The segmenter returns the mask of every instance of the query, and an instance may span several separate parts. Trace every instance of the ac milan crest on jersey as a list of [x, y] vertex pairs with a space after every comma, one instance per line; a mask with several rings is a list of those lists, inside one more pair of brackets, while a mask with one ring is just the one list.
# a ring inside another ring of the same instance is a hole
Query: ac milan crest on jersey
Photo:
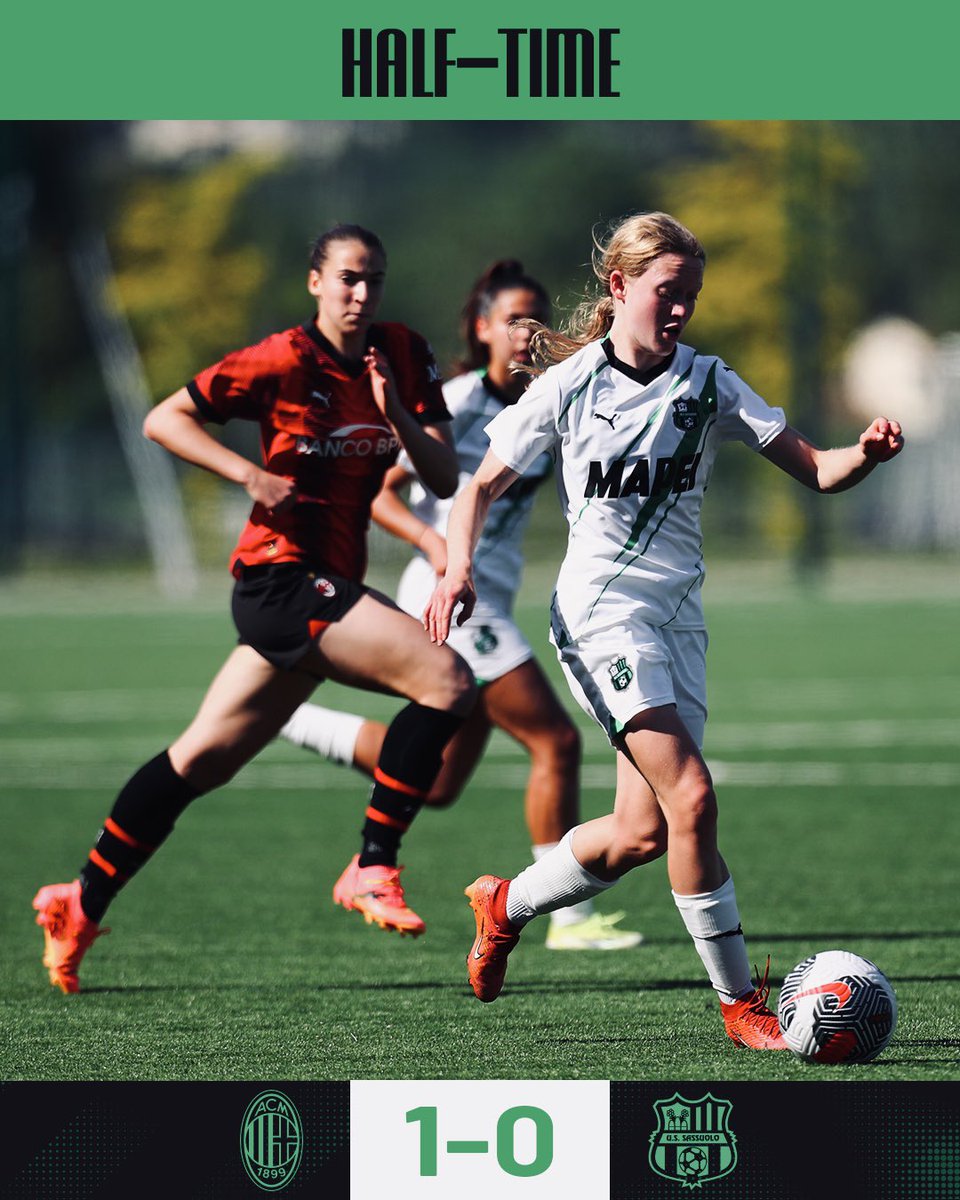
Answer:
[[333, 597], [336, 593], [336, 589], [333, 583], [327, 579], [322, 577], [316, 577], [314, 580], [314, 587], [324, 596], [328, 598]]

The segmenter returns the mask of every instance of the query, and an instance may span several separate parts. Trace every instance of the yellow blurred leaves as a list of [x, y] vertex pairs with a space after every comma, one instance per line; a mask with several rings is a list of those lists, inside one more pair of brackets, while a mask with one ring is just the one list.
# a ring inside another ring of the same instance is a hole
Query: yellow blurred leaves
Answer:
[[781, 403], [788, 394], [789, 374], [786, 303], [792, 283], [790, 269], [798, 206], [815, 212], [819, 228], [819, 298], [829, 334], [827, 353], [832, 358], [856, 324], [856, 304], [838, 260], [842, 253], [838, 232], [843, 216], [843, 192], [856, 175], [857, 154], [837, 125], [776, 121], [709, 122], [704, 125], [715, 157], [669, 171], [661, 180], [666, 206], [695, 231], [707, 250], [708, 264], [702, 298], [691, 333], [696, 344], [720, 354], [773, 404]]
[[239, 207], [250, 188], [273, 165], [267, 160], [235, 155], [184, 173], [156, 173], [134, 177], [111, 235], [119, 292], [141, 350], [150, 383], [158, 399], [179, 387], [201, 369], [247, 341], [251, 300], [266, 278], [267, 264], [262, 250], [253, 244], [234, 243], [233, 232]]

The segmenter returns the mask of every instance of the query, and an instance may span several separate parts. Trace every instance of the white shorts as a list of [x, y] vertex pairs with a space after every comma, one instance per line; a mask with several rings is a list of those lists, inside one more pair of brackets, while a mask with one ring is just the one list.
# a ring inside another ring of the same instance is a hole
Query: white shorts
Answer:
[[706, 695], [706, 652], [708, 640], [706, 630], [671, 630], [636, 621], [575, 640], [569, 640], [554, 608], [552, 619], [551, 637], [572, 694], [586, 713], [594, 719], [613, 741], [633, 715], [651, 708], [673, 704], [698, 746], [702, 747], [707, 714]]
[[[534, 657], [532, 649], [510, 615], [479, 601], [473, 615], [463, 627], [452, 624], [447, 642], [470, 665], [479, 686], [493, 682]], [[397, 602], [402, 609], [419, 620], [436, 584], [436, 576], [428, 561], [418, 556], [409, 563], [403, 574], [398, 589]]]

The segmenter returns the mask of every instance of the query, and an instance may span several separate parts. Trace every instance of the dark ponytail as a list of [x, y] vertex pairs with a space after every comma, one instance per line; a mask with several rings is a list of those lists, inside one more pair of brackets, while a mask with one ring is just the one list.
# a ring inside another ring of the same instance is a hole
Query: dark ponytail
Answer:
[[545, 318], [549, 319], [551, 304], [547, 291], [541, 283], [527, 274], [521, 262], [515, 259], [503, 259], [492, 263], [474, 283], [461, 314], [460, 330], [462, 339], [466, 347], [466, 353], [456, 365], [456, 369], [461, 372], [478, 369], [486, 366], [489, 360], [489, 348], [477, 338], [476, 323], [479, 318], [488, 316], [498, 295], [504, 291], [518, 289], [528, 290], [534, 293], [543, 306]]

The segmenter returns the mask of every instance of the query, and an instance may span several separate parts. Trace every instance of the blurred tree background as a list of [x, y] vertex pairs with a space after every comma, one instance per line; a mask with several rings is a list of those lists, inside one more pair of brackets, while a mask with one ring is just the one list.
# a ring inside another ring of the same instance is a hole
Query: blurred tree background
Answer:
[[[3, 304], [0, 570], [9, 572], [50, 564], [146, 562], [143, 521], [106, 395], [103, 359], [84, 317], [87, 281], [71, 262], [71, 247], [93, 232], [105, 235], [114, 273], [116, 317], [129, 323], [152, 397], [159, 400], [227, 351], [308, 317], [312, 306], [304, 288], [309, 244], [318, 232], [343, 219], [378, 231], [390, 255], [384, 318], [404, 321], [428, 336], [445, 366], [456, 361], [458, 315], [471, 281], [494, 257], [517, 256], [556, 298], [560, 319], [590, 284], [591, 235], [629, 212], [663, 207], [694, 228], [708, 249], [707, 283], [687, 340], [724, 358], [797, 426], [822, 443], [854, 439], [870, 415], [887, 410], [926, 431], [897, 467], [895, 486], [879, 485], [879, 478], [823, 507], [741, 447], [722, 454], [713, 487], [724, 499], [705, 506], [706, 534], [712, 553], [788, 557], [811, 568], [834, 552], [898, 543], [938, 552], [960, 549], [960, 494], [950, 487], [958, 457], [960, 286], [960, 123], [810, 122], [260, 122], [7, 123], [0, 126], [0, 254]], [[201, 563], [222, 564], [247, 507], [246, 497], [200, 471], [178, 470]], [[543, 496], [529, 546], [533, 555], [556, 561], [561, 537], [554, 499]], [[850, 378], [851, 353], [865, 327], [890, 316], [903, 319], [870, 345], [874, 372]], [[230, 443], [255, 454], [254, 431], [227, 426]], [[922, 354], [898, 349], [907, 328], [922, 338]], [[908, 366], [914, 387], [883, 387]], [[405, 551], [378, 539], [377, 553], [402, 557]]]

